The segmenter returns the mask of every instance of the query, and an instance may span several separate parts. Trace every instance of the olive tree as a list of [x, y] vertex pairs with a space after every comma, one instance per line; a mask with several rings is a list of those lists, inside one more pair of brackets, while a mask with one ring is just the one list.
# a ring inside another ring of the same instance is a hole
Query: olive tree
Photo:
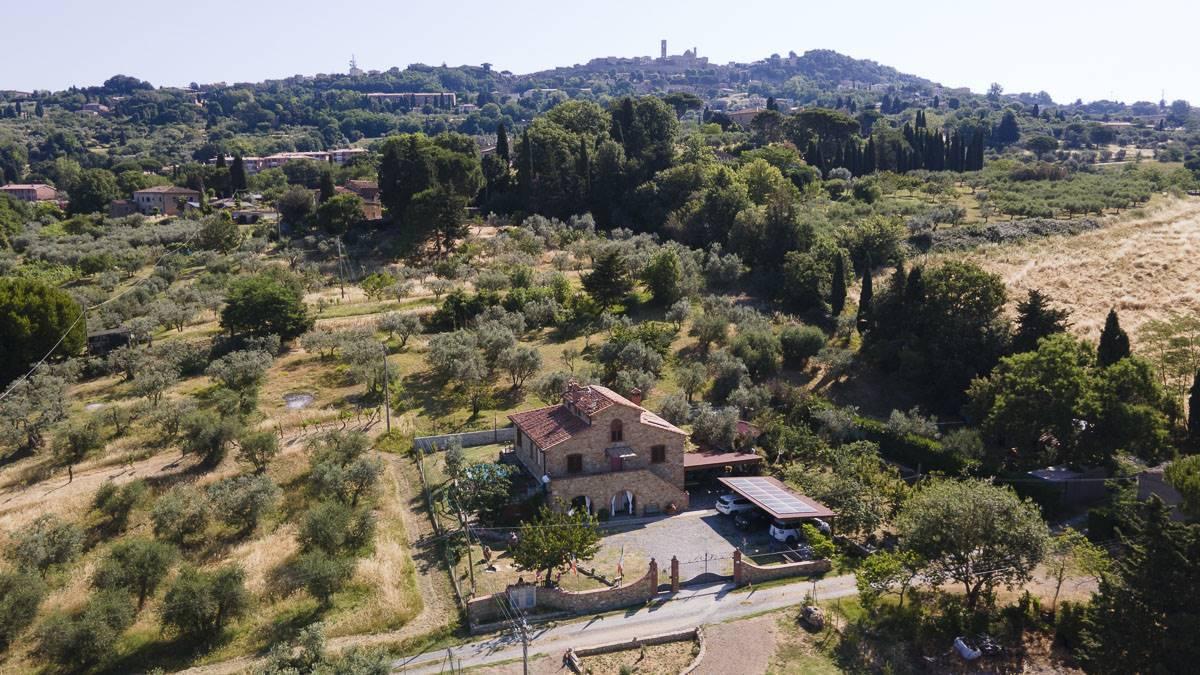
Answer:
[[191, 567], [185, 568], [168, 591], [163, 602], [161, 613], [164, 628], [171, 628], [184, 638], [196, 641], [209, 641], [219, 636], [228, 622], [241, 616], [250, 605], [250, 596], [245, 586], [245, 571], [237, 565], [230, 565], [211, 571], [201, 571]]
[[83, 544], [83, 533], [77, 525], [66, 522], [52, 514], [43, 514], [12, 535], [11, 543], [5, 554], [20, 570], [38, 571], [43, 577], [51, 567], [67, 563], [75, 559], [81, 551]]

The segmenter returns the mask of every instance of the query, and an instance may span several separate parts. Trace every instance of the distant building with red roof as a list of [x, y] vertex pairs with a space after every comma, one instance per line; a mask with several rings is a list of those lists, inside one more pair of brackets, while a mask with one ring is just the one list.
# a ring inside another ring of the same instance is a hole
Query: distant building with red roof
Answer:
[[0, 192], [18, 200], [27, 202], [56, 201], [59, 197], [58, 191], [53, 187], [46, 184], [37, 183], [35, 184], [11, 184], [0, 186]]
[[684, 456], [687, 433], [640, 405], [640, 391], [628, 398], [600, 385], [582, 386], [572, 381], [564, 393], [561, 404], [508, 415], [516, 428], [514, 455], [521, 465], [545, 486], [552, 505], [561, 505], [565, 508], [581, 508], [593, 513], [605, 510], [612, 516], [645, 515], [686, 508], [689, 498], [684, 488]]

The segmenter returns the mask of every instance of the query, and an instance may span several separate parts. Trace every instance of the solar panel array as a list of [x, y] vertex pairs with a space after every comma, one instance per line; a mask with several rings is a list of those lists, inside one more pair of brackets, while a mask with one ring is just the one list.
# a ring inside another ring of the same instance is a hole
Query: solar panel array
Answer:
[[741, 478], [726, 478], [722, 480], [732, 488], [755, 501], [778, 515], [801, 514], [816, 512], [815, 508], [799, 499], [781, 487], [772, 483], [761, 477], [745, 477]]

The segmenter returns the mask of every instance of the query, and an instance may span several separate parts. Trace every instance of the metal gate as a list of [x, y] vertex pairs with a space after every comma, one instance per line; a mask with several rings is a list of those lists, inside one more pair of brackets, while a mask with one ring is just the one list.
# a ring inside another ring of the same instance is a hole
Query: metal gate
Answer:
[[726, 582], [733, 580], [732, 556], [726, 555], [716, 555], [707, 553], [694, 559], [685, 561], [679, 561], [680, 586], [692, 586]]

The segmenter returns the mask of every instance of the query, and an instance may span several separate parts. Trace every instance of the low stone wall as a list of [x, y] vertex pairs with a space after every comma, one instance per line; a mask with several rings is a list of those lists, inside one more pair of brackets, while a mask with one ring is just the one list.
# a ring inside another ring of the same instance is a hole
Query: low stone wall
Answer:
[[580, 657], [586, 657], [636, 649], [640, 649], [643, 646], [649, 646], [688, 641], [700, 639], [699, 628], [684, 631], [661, 634], [643, 638], [639, 637], [627, 641], [615, 642], [588, 648], [582, 648], [574, 650], [576, 655]]
[[427, 453], [434, 452], [446, 448], [456, 438], [464, 448], [495, 443], [507, 442], [512, 443], [515, 439], [516, 427], [508, 426], [497, 429], [453, 434], [447, 434], [435, 436], [418, 437], [414, 439], [414, 446]]
[[736, 586], [743, 586], [749, 584], [761, 583], [777, 579], [814, 575], [828, 572], [831, 568], [831, 562], [826, 559], [798, 562], [767, 566], [761, 566], [743, 558], [740, 551], [734, 551], [734, 582]]
[[[654, 597], [658, 590], [658, 570], [656, 561], [651, 559], [647, 573], [640, 580], [619, 587], [577, 592], [539, 586], [536, 590], [536, 610], [540, 612], [548, 610], [566, 611], [576, 615], [591, 614], [645, 603]], [[469, 622], [473, 625], [503, 620], [505, 616], [498, 602], [508, 602], [497, 594], [472, 599], [467, 602], [467, 614]]]

